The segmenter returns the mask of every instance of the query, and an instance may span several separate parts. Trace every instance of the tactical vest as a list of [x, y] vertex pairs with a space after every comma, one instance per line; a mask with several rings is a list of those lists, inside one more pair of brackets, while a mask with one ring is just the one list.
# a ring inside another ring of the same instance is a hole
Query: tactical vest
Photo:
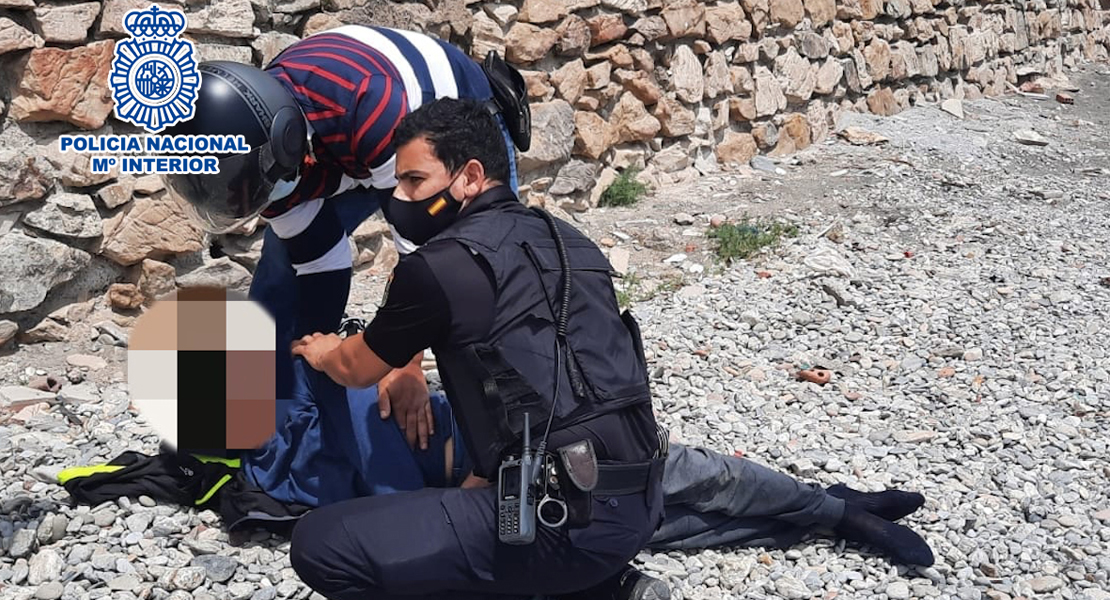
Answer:
[[[495, 304], [491, 329], [484, 341], [464, 347], [433, 347], [440, 375], [474, 463], [476, 476], [494, 476], [505, 452], [518, 450], [523, 433], [524, 413], [528, 413], [533, 440], [541, 439], [554, 406], [551, 432], [641, 403], [651, 403], [648, 374], [638, 326], [631, 314], [619, 309], [611, 277], [611, 264], [592, 241], [563, 221], [550, 217], [558, 226], [571, 276], [561, 365], [558, 397], [554, 400], [557, 326], [564, 293], [560, 253], [548, 222], [542, 214], [515, 201], [505, 202], [501, 192], [493, 192], [481, 199], [448, 228], [428, 242], [455, 240], [489, 263], [495, 282]], [[444, 270], [451, 266], [427, 257], [436, 278], [444, 282]]]

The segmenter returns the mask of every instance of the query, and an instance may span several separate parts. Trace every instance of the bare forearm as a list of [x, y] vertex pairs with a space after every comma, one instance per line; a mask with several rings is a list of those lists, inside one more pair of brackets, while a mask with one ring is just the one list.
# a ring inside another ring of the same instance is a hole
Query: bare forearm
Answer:
[[348, 357], [349, 353], [344, 347], [348, 340], [345, 340], [345, 342], [326, 355], [323, 362], [323, 371], [335, 382], [346, 387], [357, 387], [355, 383], [355, 367], [350, 362]]
[[369, 351], [361, 335], [348, 337], [337, 347], [325, 356], [322, 370], [335, 382], [346, 387], [363, 388], [377, 384], [390, 370], [389, 366], [379, 360], [368, 360], [368, 355], [378, 358]]

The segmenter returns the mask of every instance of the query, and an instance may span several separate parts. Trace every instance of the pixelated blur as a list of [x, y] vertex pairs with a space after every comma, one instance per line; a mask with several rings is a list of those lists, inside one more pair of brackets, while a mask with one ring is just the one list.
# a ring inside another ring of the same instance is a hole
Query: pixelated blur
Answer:
[[128, 353], [128, 381], [133, 404], [169, 447], [186, 451], [219, 454], [225, 451], [257, 448], [267, 441], [275, 432], [275, 322], [262, 307], [242, 294], [217, 287], [184, 288], [158, 301], [135, 324]]

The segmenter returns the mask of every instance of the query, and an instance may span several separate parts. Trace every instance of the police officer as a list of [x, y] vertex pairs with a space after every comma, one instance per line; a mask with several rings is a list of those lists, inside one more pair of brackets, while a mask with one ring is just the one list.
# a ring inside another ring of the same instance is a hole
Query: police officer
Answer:
[[[366, 388], [428, 346], [433, 350], [474, 471], [460, 489], [430, 489], [352, 500], [316, 509], [298, 522], [291, 544], [291, 563], [303, 581], [328, 598], [465, 597], [556, 595], [585, 589], [614, 576], [645, 546], [662, 519], [661, 469], [665, 450], [652, 411], [646, 365], [635, 320], [618, 309], [607, 260], [594, 243], [569, 225], [521, 204], [508, 186], [509, 165], [497, 124], [478, 103], [441, 98], [406, 116], [394, 133], [398, 187], [382, 211], [399, 233], [422, 247], [403, 257], [396, 267], [385, 304], [364, 332], [342, 339], [334, 334], [315, 333], [296, 342], [293, 352], [341, 385]], [[551, 509], [530, 540], [512, 540], [498, 510], [517, 510], [508, 520], [509, 528], [528, 515], [509, 500], [530, 497], [519, 493], [520, 471], [505, 473], [510, 459], [533, 453], [542, 459], [539, 478], [525, 477], [531, 496]], [[526, 421], [532, 442], [524, 445]]]
[[[530, 129], [523, 79], [495, 55], [479, 64], [453, 46], [423, 34], [386, 28], [349, 25], [315, 34], [291, 45], [264, 69], [225, 61], [202, 62], [198, 69], [202, 80], [193, 118], [167, 130], [165, 134], [245, 135], [251, 154], [221, 156], [219, 173], [165, 176], [169, 189], [207, 232], [226, 233], [261, 215], [269, 225], [249, 296], [271, 312], [277, 324], [277, 346], [284, 349], [303, 334], [337, 328], [348, 299], [352, 266], [347, 236], [376, 211], [395, 186], [392, 130], [405, 114], [440, 97], [476, 99], [495, 111], [510, 164], [504, 182], [515, 190], [514, 143], [526, 151]], [[285, 351], [277, 353], [277, 398], [292, 397], [291, 360]], [[392, 375], [420, 376], [418, 354], [406, 368]], [[402, 248], [412, 248], [394, 230], [394, 238]]]

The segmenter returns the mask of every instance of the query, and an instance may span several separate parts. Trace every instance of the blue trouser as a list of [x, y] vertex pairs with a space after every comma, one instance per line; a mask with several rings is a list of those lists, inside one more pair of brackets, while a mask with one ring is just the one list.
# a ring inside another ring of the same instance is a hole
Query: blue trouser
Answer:
[[[296, 321], [298, 293], [297, 276], [284, 243], [268, 226], [264, 233], [264, 240], [260, 259], [254, 272], [248, 297], [262, 305], [274, 319], [276, 327], [276, 397], [280, 399], [290, 399], [294, 383], [293, 379], [292, 356], [289, 350], [296, 335]], [[327, 200], [334, 208], [345, 231], [349, 236], [364, 221], [376, 212], [392, 190], [359, 189], [350, 191]], [[342, 307], [346, 301], [344, 297], [341, 303], [337, 301], [326, 307], [322, 306], [316, 308], [333, 314], [321, 315], [321, 322], [334, 322], [333, 329], [338, 327], [342, 318], [342, 310], [336, 313], [332, 307]], [[341, 293], [345, 295], [349, 288], [343, 288]]]
[[[469, 464], [448, 403], [441, 393], [432, 396], [433, 416], [437, 425], [435, 434], [430, 436], [428, 450], [410, 449], [404, 435], [394, 419], [383, 420], [378, 412], [376, 386], [363, 389], [346, 389], [312, 368], [300, 357], [291, 363], [293, 390], [290, 399], [278, 400], [276, 408], [277, 430], [268, 442], [258, 450], [242, 453], [243, 469], [250, 480], [277, 500], [313, 506], [323, 506], [358, 497], [381, 495], [430, 487], [454, 487], [469, 473]], [[451, 477], [446, 476], [444, 447], [448, 440], [452, 442], [455, 459]]]
[[[259, 262], [255, 270], [249, 292], [249, 298], [261, 304], [274, 318], [276, 325], [276, 393], [278, 398], [289, 398], [293, 387], [290, 348], [297, 333], [298, 289], [296, 273], [284, 244], [268, 226], [264, 234], [264, 241]], [[382, 203], [392, 194], [392, 190], [355, 189], [326, 200], [335, 210], [341, 225], [349, 236], [364, 221], [378, 211]], [[337, 289], [336, 294], [344, 296], [312, 307], [314, 323], [330, 324], [324, 332], [332, 331], [339, 326], [349, 287], [345, 286]], [[509, 153], [510, 185], [515, 193], [518, 189], [517, 172], [514, 145], [503, 120], [498, 116]]]

